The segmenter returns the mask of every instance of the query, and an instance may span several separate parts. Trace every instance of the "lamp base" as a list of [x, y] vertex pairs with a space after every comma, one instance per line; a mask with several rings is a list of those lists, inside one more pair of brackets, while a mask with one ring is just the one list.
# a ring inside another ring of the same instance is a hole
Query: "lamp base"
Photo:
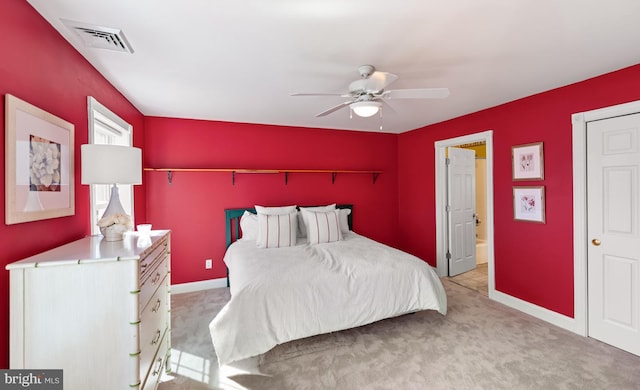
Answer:
[[129, 230], [123, 225], [114, 224], [106, 227], [100, 227], [100, 232], [102, 233], [104, 241], [120, 241], [124, 239], [124, 233]]
[[113, 184], [111, 188], [111, 192], [109, 202], [103, 214], [103, 218], [108, 215], [121, 214], [126, 215], [126, 214], [119, 198], [119, 191], [117, 185]]
[[130, 216], [126, 214], [121, 204], [119, 197], [118, 187], [114, 184], [111, 189], [111, 194], [109, 203], [102, 217], [98, 222], [98, 225], [105, 241], [119, 241], [123, 239], [123, 234], [132, 229], [133, 225]]

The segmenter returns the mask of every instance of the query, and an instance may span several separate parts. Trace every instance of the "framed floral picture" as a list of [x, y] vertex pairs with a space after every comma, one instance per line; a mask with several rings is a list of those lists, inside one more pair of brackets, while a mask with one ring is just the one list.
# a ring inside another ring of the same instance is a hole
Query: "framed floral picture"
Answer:
[[513, 186], [513, 198], [514, 220], [519, 221], [535, 222], [540, 223], [545, 223], [545, 190], [544, 186], [519, 187]]
[[543, 143], [541, 142], [515, 146], [512, 147], [512, 156], [513, 180], [540, 180], [544, 179]]
[[75, 213], [74, 194], [74, 125], [14, 96], [6, 94], [5, 102], [5, 224], [13, 224], [72, 215]]

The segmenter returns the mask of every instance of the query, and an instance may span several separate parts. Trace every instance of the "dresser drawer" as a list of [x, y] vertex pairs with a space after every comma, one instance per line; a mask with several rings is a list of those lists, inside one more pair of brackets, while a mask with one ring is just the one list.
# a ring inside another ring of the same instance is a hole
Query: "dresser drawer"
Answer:
[[144, 381], [142, 389], [145, 390], [153, 390], [157, 389], [160, 379], [164, 371], [167, 371], [167, 368], [170, 364], [170, 355], [168, 352], [168, 344], [166, 340], [170, 336], [168, 332], [163, 338], [161, 343], [161, 347], [158, 351], [153, 361], [148, 374]]
[[168, 254], [168, 240], [165, 239], [156, 246], [149, 254], [145, 256], [140, 259], [140, 271], [141, 279], [144, 279], [151, 269], [154, 268], [154, 264], [159, 258], [164, 257]]
[[168, 271], [168, 256], [165, 256], [162, 260], [154, 264], [154, 266], [142, 281], [140, 289], [140, 297], [139, 306], [141, 312], [145, 311], [149, 303], [151, 303], [151, 298], [167, 275]]
[[140, 331], [140, 369], [141, 377], [144, 378], [147, 374], [152, 365], [154, 357], [162, 344], [163, 337], [168, 328], [168, 323], [169, 315], [168, 311], [169, 305], [169, 295], [167, 294], [168, 288], [167, 284], [169, 279], [165, 276], [156, 292], [151, 298], [149, 303], [141, 314], [139, 329]]

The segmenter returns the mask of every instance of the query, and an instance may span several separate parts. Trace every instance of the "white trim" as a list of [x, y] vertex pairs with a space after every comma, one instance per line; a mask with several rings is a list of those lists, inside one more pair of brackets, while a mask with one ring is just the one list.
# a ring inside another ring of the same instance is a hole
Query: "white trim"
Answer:
[[574, 319], [542, 307], [501, 292], [499, 291], [495, 291], [493, 297], [495, 301], [532, 316], [545, 321], [561, 328], [578, 333], [575, 329], [576, 325], [577, 325]]
[[574, 310], [575, 332], [587, 337], [587, 272], [586, 268], [587, 250], [585, 243], [587, 235], [586, 217], [587, 213], [586, 190], [586, 124], [583, 114], [573, 114], [572, 119], [573, 192], [573, 225], [574, 235], [573, 239], [574, 259]]
[[640, 101], [627, 103], [574, 114], [572, 116], [572, 141], [573, 163], [573, 223], [574, 237], [573, 241], [574, 257], [574, 312], [575, 332], [584, 336], [588, 336], [588, 322], [587, 309], [588, 305], [587, 294], [587, 244], [588, 240], [587, 233], [587, 204], [586, 173], [587, 155], [586, 151], [587, 143], [587, 123], [593, 121], [631, 114], [640, 112]]
[[[88, 95], [88, 108], [89, 122], [91, 123], [97, 118], [94, 118], [94, 111], [96, 111], [103, 116], [108, 120], [112, 121], [117, 126], [124, 129], [130, 133], [132, 132], [132, 126], [94, 98], [94, 97]], [[89, 142], [94, 142], [91, 138]]]
[[434, 142], [435, 152], [436, 200], [436, 259], [438, 276], [446, 276], [447, 272], [446, 253], [446, 219], [446, 160], [446, 147], [475, 142], [486, 142], [486, 210], [488, 273], [488, 289], [489, 297], [493, 299], [495, 291], [494, 256], [494, 207], [493, 184], [493, 150], [492, 129], [478, 133]]
[[217, 279], [213, 279], [201, 281], [185, 283], [177, 284], [173, 284], [171, 287], [171, 294], [179, 294], [200, 291], [209, 289], [226, 288], [227, 286], [227, 278], [219, 278]]
[[[102, 122], [109, 126], [115, 126], [125, 131], [125, 135], [118, 131], [123, 138], [128, 136], [128, 146], [133, 146], [133, 126], [121, 118], [105, 106], [99, 102], [92, 96], [87, 96], [88, 124], [88, 137], [89, 143], [94, 143], [96, 131], [94, 127], [96, 122]], [[95, 188], [94, 185], [90, 185], [90, 219], [91, 234], [100, 234], [97, 226], [98, 218], [94, 201], [95, 197], [94, 192]], [[131, 212], [131, 217], [135, 225], [135, 206], [134, 191], [132, 187], [130, 192]]]

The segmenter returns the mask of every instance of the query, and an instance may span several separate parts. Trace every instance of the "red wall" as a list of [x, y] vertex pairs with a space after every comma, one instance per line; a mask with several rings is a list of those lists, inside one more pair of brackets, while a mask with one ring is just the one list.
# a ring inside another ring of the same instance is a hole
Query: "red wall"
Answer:
[[[394, 246], [397, 240], [397, 135], [388, 134], [244, 124], [148, 117], [145, 121], [146, 136], [144, 166], [149, 167], [195, 168], [318, 169], [383, 170], [374, 185], [370, 174], [339, 174], [332, 185], [330, 173], [289, 174], [287, 185], [283, 174], [237, 174], [233, 186], [230, 173], [174, 172], [172, 184], [168, 184], [167, 174], [163, 172], [146, 172], [144, 178], [147, 188], [147, 220], [157, 228], [172, 228], [172, 284], [226, 277], [222, 258], [224, 254], [224, 208], [252, 206], [256, 204], [266, 205], [354, 203], [354, 230]], [[214, 270], [204, 270], [204, 261], [207, 257], [214, 259]]]
[[[435, 260], [435, 155], [434, 142], [493, 129], [494, 150], [495, 278], [497, 290], [556, 312], [572, 317], [574, 309], [573, 290], [572, 138], [571, 114], [640, 99], [640, 64], [592, 79], [403, 134], [399, 135], [399, 227], [400, 247], [423, 258]], [[513, 221], [512, 202], [512, 185], [544, 185], [546, 189], [546, 225]], [[544, 142], [545, 179], [541, 181], [513, 182], [511, 168], [511, 146], [539, 141]]]
[[[87, 141], [87, 95], [93, 96], [134, 126], [134, 145], [142, 147], [145, 167], [197, 167], [384, 170], [374, 185], [370, 175], [339, 175], [333, 185], [329, 174], [291, 174], [285, 186], [283, 175], [237, 175], [233, 186], [230, 173], [175, 173], [170, 186], [165, 173], [145, 172], [144, 185], [135, 187], [137, 222], [152, 222], [155, 228], [173, 229], [172, 276], [174, 284], [224, 277], [223, 212], [224, 208], [263, 205], [354, 203], [354, 229], [363, 234], [409, 251], [435, 265], [435, 244], [434, 141], [494, 129], [494, 175], [496, 288], [500, 291], [568, 316], [573, 316], [572, 186], [571, 177], [571, 113], [583, 111], [640, 99], [640, 65], [400, 135], [144, 117], [23, 0], [4, 3], [0, 15], [0, 49], [0, 93], [14, 95], [75, 124], [75, 171], [80, 173], [79, 146]], [[0, 224], [1, 266], [89, 234], [89, 192], [76, 175], [75, 216], [11, 225]], [[546, 185], [547, 223], [542, 225], [513, 222], [511, 207], [511, 145], [544, 141], [545, 181], [529, 183]], [[0, 367], [8, 367], [8, 271], [0, 270]], [[0, 195], [4, 196], [4, 148], [0, 148]], [[204, 258], [214, 258], [214, 270], [204, 270]], [[0, 110], [0, 122], [4, 123], [4, 110]]]
[[[9, 274], [4, 268], [6, 264], [82, 237], [90, 233], [89, 202], [89, 187], [80, 184], [80, 145], [88, 141], [87, 95], [93, 96], [134, 126], [134, 144], [143, 145], [143, 116], [90, 65], [25, 1], [7, 1], [2, 4], [0, 15], [0, 50], [2, 57], [0, 64], [0, 93], [2, 97], [2, 107], [0, 111], [0, 123], [4, 124], [4, 95], [9, 93], [69, 122], [75, 124], [75, 216], [10, 225], [4, 225], [4, 214], [0, 226], [0, 241], [2, 249], [0, 263], [0, 368], [8, 368]], [[145, 193], [142, 185], [135, 189], [137, 216], [145, 219]], [[0, 149], [0, 194], [4, 207], [5, 183], [5, 147]]]

